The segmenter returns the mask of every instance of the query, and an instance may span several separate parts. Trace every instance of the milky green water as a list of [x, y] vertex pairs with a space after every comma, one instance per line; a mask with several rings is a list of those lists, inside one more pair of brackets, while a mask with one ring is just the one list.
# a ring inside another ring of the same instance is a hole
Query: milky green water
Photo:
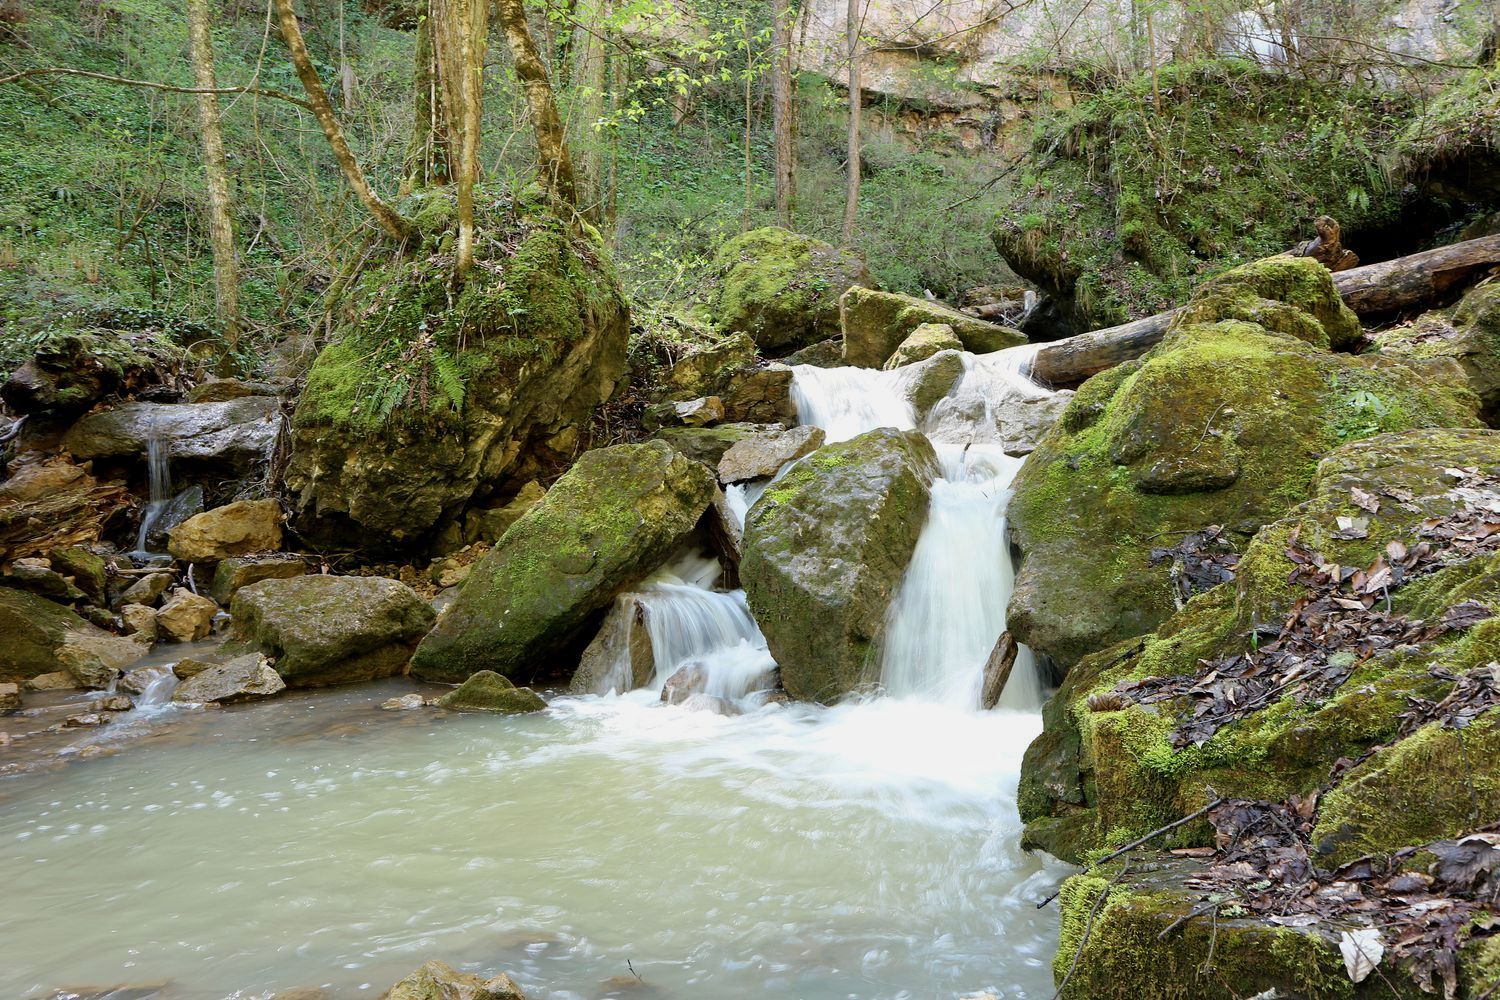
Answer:
[[429, 957], [481, 971], [509, 971], [532, 997], [951, 997], [988, 988], [1002, 998], [1050, 997], [1056, 908], [1036, 909], [1065, 871], [1020, 853], [1014, 796], [1021, 751], [1041, 726], [1036, 713], [980, 713], [891, 699], [828, 710], [777, 706], [733, 719], [657, 705], [647, 696], [555, 700], [546, 715], [517, 718], [378, 711], [377, 702], [404, 689], [389, 683], [175, 718], [177, 734], [138, 740], [123, 754], [0, 782], [1, 998], [19, 998], [66, 985], [169, 981], [162, 1000], [264, 997], [279, 988], [324, 985], [341, 997], [373, 997]]

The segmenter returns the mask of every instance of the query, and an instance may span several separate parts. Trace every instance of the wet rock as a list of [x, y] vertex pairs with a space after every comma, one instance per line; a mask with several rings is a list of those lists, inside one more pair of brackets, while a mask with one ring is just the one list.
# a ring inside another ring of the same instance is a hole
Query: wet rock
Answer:
[[293, 687], [313, 687], [396, 675], [403, 671], [416, 644], [434, 620], [436, 612], [411, 589], [398, 581], [375, 577], [305, 576], [261, 581], [239, 589], [231, 605], [234, 637], [274, 658], [277, 672]]
[[743, 553], [743, 529], [739, 514], [732, 506], [723, 489], [716, 489], [710, 510], [706, 516], [707, 527], [710, 543], [726, 564], [736, 572]]
[[750, 510], [745, 530], [740, 575], [750, 605], [780, 668], [784, 688], [795, 698], [828, 702], [842, 698], [865, 680], [865, 669], [882, 630], [888, 606], [912, 553], [927, 512], [930, 485], [938, 470], [932, 446], [921, 433], [882, 428], [841, 443], [828, 445], [797, 461]]
[[[562, 466], [576, 454], [596, 406], [608, 400], [627, 371], [628, 308], [607, 254], [595, 234], [541, 213], [516, 213], [512, 198], [498, 191], [480, 202], [478, 225], [487, 233], [457, 309], [450, 289], [434, 279], [425, 255], [378, 251], [339, 306], [333, 338], [314, 363], [296, 410], [287, 485], [298, 496], [298, 530], [321, 539], [401, 547], [432, 532], [499, 482], [522, 483]], [[387, 363], [420, 339], [436, 346], [423, 357], [461, 357], [464, 374], [461, 402], [442, 391], [441, 378], [422, 399], [379, 406], [395, 377], [412, 386], [431, 377], [426, 369], [402, 368], [393, 376]], [[406, 208], [420, 219], [433, 248], [452, 236], [452, 188], [414, 194]]]
[[281, 508], [274, 499], [238, 501], [189, 518], [170, 532], [168, 550], [175, 558], [188, 562], [215, 562], [233, 556], [278, 550], [282, 543]]
[[827, 435], [820, 427], [798, 426], [782, 430], [769, 430], [738, 441], [728, 449], [718, 463], [719, 480], [726, 484], [774, 475], [786, 463], [801, 457], [821, 447]]
[[529, 688], [515, 686], [509, 679], [492, 671], [482, 670], [470, 676], [455, 690], [437, 699], [436, 704], [440, 707], [456, 711], [480, 711], [504, 714], [523, 714], [544, 710], [546, 701]]
[[22, 702], [20, 685], [13, 682], [0, 682], [0, 712], [14, 711], [22, 708]]
[[583, 653], [569, 686], [572, 694], [603, 694], [624, 692], [647, 686], [655, 676], [654, 654], [646, 621], [646, 608], [639, 595], [626, 593], [618, 597], [601, 626], [598, 634]]
[[922, 361], [905, 367], [902, 383], [906, 396], [918, 418], [924, 418], [938, 402], [944, 399], [954, 388], [965, 371], [961, 352], [949, 350], [940, 352]]
[[146, 539], [146, 546], [149, 551], [156, 552], [166, 551], [171, 530], [205, 510], [203, 487], [195, 484], [187, 487], [172, 497], [163, 507], [148, 531]]
[[31, 691], [43, 691], [74, 690], [81, 686], [68, 671], [55, 671], [37, 675], [25, 681], [25, 689]]
[[122, 668], [138, 660], [146, 648], [130, 639], [113, 636], [91, 624], [69, 609], [35, 595], [10, 588], [0, 588], [0, 679], [8, 681], [27, 681], [40, 675], [67, 672], [72, 682], [66, 686], [106, 687]]
[[381, 1000], [527, 1000], [510, 977], [502, 974], [486, 980], [476, 975], [458, 972], [443, 962], [434, 960], [423, 964], [418, 970], [396, 984], [382, 996]]
[[514, 497], [499, 507], [470, 510], [465, 515], [464, 540], [469, 544], [479, 541], [497, 543], [513, 523], [542, 501], [546, 491], [540, 482], [533, 480], [523, 485]]
[[220, 665], [225, 661], [215, 654], [207, 657], [184, 657], [173, 664], [172, 671], [179, 680], [185, 680], [216, 666]]
[[735, 376], [744, 369], [756, 367], [758, 360], [756, 345], [747, 334], [740, 331], [709, 345], [691, 349], [672, 365], [662, 380], [661, 390], [663, 398], [676, 400], [715, 395], [727, 387]]
[[77, 458], [141, 458], [154, 437], [166, 442], [169, 459], [212, 460], [242, 469], [266, 460], [272, 449], [281, 425], [280, 401], [273, 397], [249, 397], [225, 402], [176, 404], [128, 403], [84, 417], [67, 432], [60, 446]]
[[671, 705], [680, 704], [693, 695], [706, 692], [708, 677], [707, 669], [703, 664], [694, 662], [685, 665], [673, 673], [664, 683], [660, 697], [661, 702]]
[[68, 716], [62, 724], [62, 728], [83, 728], [99, 726], [107, 723], [110, 719], [109, 715], [105, 713], [88, 712]]
[[117, 694], [98, 699], [90, 703], [88, 711], [97, 713], [108, 712], [120, 712], [132, 710], [135, 706], [133, 701], [127, 695]]
[[949, 323], [922, 323], [903, 339], [881, 368], [891, 370], [921, 361], [943, 350], [964, 350], [963, 345]]
[[220, 609], [213, 601], [180, 587], [171, 594], [156, 613], [155, 621], [160, 637], [177, 642], [193, 642], [207, 637], [211, 631], [214, 618]]
[[153, 606], [175, 579], [174, 574], [168, 572], [145, 574], [121, 593], [122, 604], [135, 604], [147, 606]]
[[421, 644], [411, 663], [414, 676], [454, 682], [485, 668], [513, 677], [528, 677], [580, 638], [580, 632], [629, 584], [655, 569], [695, 525], [713, 497], [714, 481], [711, 473], [660, 441], [588, 451], [548, 492], [544, 500], [511, 527], [502, 540], [476, 564], [458, 597]]
[[766, 425], [740, 422], [700, 428], [668, 427], [657, 431], [652, 437], [665, 442], [689, 458], [715, 469], [725, 452], [735, 444], [765, 430], [783, 429], [783, 425], [778, 424]]
[[68, 577], [72, 577], [74, 585], [93, 601], [103, 602], [108, 581], [108, 567], [104, 558], [81, 546], [71, 546], [50, 552], [49, 557], [53, 568]]
[[724, 410], [723, 420], [731, 422], [790, 423], [797, 419], [796, 408], [791, 396], [794, 376], [789, 366], [773, 363], [737, 373], [719, 394]]
[[173, 691], [172, 698], [174, 702], [205, 704], [210, 703], [225, 704], [263, 698], [278, 694], [288, 686], [264, 655], [255, 653], [237, 657], [224, 663], [211, 665], [181, 681]]
[[881, 367], [905, 340], [924, 324], [948, 325], [966, 350], [980, 355], [1025, 343], [1024, 335], [1013, 329], [973, 318], [937, 302], [889, 292], [880, 292], [865, 288], [851, 288], [840, 300], [845, 365], [874, 368]]
[[257, 396], [262, 397], [282, 395], [290, 384], [284, 380], [280, 383], [241, 380], [232, 378], [220, 378], [203, 382], [193, 387], [189, 392], [187, 398], [190, 403], [222, 402], [247, 397]]
[[728, 717], [736, 716], [741, 714], [738, 708], [731, 702], [721, 697], [715, 696], [702, 692], [693, 692], [679, 701], [669, 702], [689, 711], [702, 711]]
[[728, 241], [716, 254], [713, 263], [719, 276], [709, 310], [721, 330], [748, 333], [761, 350], [772, 356], [798, 349], [839, 334], [838, 304], [840, 295], [851, 286], [873, 283], [862, 259], [855, 252], [838, 249], [815, 239], [772, 226], [748, 232]]
[[284, 579], [305, 575], [308, 571], [307, 563], [301, 556], [291, 554], [272, 553], [253, 556], [235, 556], [221, 560], [215, 568], [210, 591], [213, 599], [221, 605], [228, 606], [239, 589], [250, 584], [269, 579]]
[[840, 367], [844, 365], [842, 336], [821, 341], [792, 353], [783, 359], [785, 364], [790, 366], [803, 365], [825, 368]]
[[158, 635], [157, 620], [157, 612], [152, 608], [139, 604], [126, 604], [120, 608], [120, 616], [127, 634], [139, 634], [148, 639], [154, 641]]
[[419, 694], [411, 693], [405, 695], [388, 699], [381, 703], [382, 710], [396, 710], [403, 711], [423, 708], [428, 702]]

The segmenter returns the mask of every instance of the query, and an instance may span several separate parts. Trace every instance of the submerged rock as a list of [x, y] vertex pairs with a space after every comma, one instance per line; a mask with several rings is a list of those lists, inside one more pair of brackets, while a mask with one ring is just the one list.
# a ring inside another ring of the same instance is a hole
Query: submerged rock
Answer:
[[527, 1000], [510, 977], [502, 974], [486, 980], [476, 975], [458, 972], [443, 962], [434, 960], [425, 963], [416, 971], [396, 984], [382, 996], [380, 1000]]
[[65, 672], [75, 685], [104, 688], [126, 667], [138, 661], [149, 645], [112, 635], [93, 625], [69, 609], [39, 596], [10, 588], [0, 588], [0, 681], [25, 681], [43, 675]]
[[77, 458], [143, 458], [152, 439], [165, 441], [170, 459], [211, 460], [242, 468], [267, 460], [281, 428], [280, 401], [274, 397], [250, 397], [215, 403], [162, 404], [141, 402], [129, 403], [84, 417], [67, 432], [60, 446]]
[[646, 686], [655, 676], [654, 652], [646, 622], [646, 607], [638, 594], [626, 593], [617, 598], [594, 639], [584, 651], [569, 686], [570, 694], [599, 694], [620, 693]]
[[1348, 342], [1358, 323], [1338, 299], [1328, 271], [1310, 259], [1282, 257], [1247, 265], [1208, 284], [1158, 346], [1139, 359], [1098, 374], [1084, 383], [1017, 477], [1008, 516], [1023, 557], [1007, 619], [1017, 639], [1067, 668], [1089, 653], [1153, 628], [1174, 611], [1170, 560], [1152, 560], [1152, 550], [1209, 525], [1224, 525], [1235, 545], [1306, 498], [1319, 459], [1341, 443], [1403, 428], [1477, 426], [1476, 402], [1455, 363], [1416, 364], [1389, 357], [1332, 354], [1324, 344]]
[[764, 227], [731, 239], [716, 253], [713, 264], [719, 275], [710, 310], [720, 330], [748, 333], [761, 350], [774, 357], [839, 334], [839, 298], [850, 286], [868, 286], [873, 282], [863, 260], [853, 251], [842, 250], [812, 238], [774, 227]]
[[519, 680], [557, 669], [556, 658], [578, 643], [582, 631], [621, 590], [656, 568], [695, 525], [713, 497], [714, 476], [661, 441], [637, 445], [620, 445], [588, 452], [547, 493], [545, 499], [513, 525], [501, 541], [476, 564], [454, 602], [419, 647], [412, 663], [412, 674], [427, 679], [454, 682], [485, 668]]
[[254, 653], [237, 657], [221, 664], [210, 665], [182, 680], [173, 691], [172, 701], [188, 703], [218, 703], [225, 704], [268, 697], [286, 690], [286, 683], [263, 654]]
[[546, 701], [529, 688], [515, 686], [509, 679], [492, 671], [482, 670], [470, 676], [455, 690], [437, 699], [436, 704], [440, 707], [456, 711], [480, 711], [504, 714], [523, 714], [544, 710]]
[[407, 586], [395, 580], [372, 577], [303, 576], [287, 579], [269, 579], [243, 587], [235, 596], [231, 608], [235, 637], [275, 659], [276, 670], [292, 687], [314, 687], [395, 675], [403, 672], [417, 643], [436, 617], [432, 608]]
[[338, 305], [334, 338], [315, 361], [296, 409], [287, 485], [298, 494], [296, 523], [315, 537], [369, 544], [372, 536], [395, 547], [429, 534], [497, 485], [524, 483], [556, 468], [575, 454], [595, 407], [609, 399], [626, 370], [628, 310], [608, 254], [592, 228], [571, 226], [537, 206], [519, 204], [497, 191], [480, 198], [475, 268], [455, 298], [451, 286], [452, 190], [438, 189], [413, 196], [402, 208], [423, 227], [420, 252], [372, 261]]
[[841, 443], [827, 445], [796, 462], [750, 510], [745, 528], [740, 572], [747, 598], [781, 672], [783, 686], [794, 698], [830, 702], [843, 697], [863, 682], [891, 600], [914, 549], [927, 511], [930, 485], [938, 470], [934, 450], [922, 433], [882, 428]]
[[785, 429], [769, 430], [741, 440], [732, 445], [718, 461], [719, 480], [726, 484], [772, 476], [784, 465], [821, 447], [826, 436], [821, 428], [810, 426], [799, 426]]
[[215, 562], [233, 556], [278, 550], [282, 543], [282, 514], [279, 504], [273, 498], [253, 501], [239, 501], [193, 516], [170, 531], [168, 550], [175, 558], [188, 562]]
[[924, 325], [939, 324], [948, 326], [966, 351], [979, 354], [989, 353], [1027, 342], [1025, 336], [1016, 330], [974, 318], [937, 302], [900, 294], [855, 287], [845, 293], [840, 300], [844, 363], [855, 367], [881, 368], [903, 342]]

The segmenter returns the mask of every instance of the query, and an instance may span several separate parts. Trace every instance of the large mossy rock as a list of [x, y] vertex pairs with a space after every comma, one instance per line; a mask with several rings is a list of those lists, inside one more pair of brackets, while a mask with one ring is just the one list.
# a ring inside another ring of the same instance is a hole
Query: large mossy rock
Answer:
[[1469, 291], [1454, 308], [1427, 313], [1414, 322], [1376, 335], [1376, 344], [1381, 352], [1409, 358], [1451, 358], [1462, 367], [1482, 405], [1482, 415], [1490, 426], [1500, 426], [1500, 281], [1489, 281]]
[[1338, 300], [1328, 272], [1310, 259], [1282, 257], [1250, 264], [1215, 281], [1194, 298], [1160, 344], [1142, 358], [1100, 373], [1084, 383], [1017, 477], [1008, 516], [1023, 555], [1008, 620], [1015, 636], [1065, 669], [1092, 652], [1154, 628], [1175, 610], [1169, 560], [1152, 561], [1152, 551], [1209, 525], [1223, 525], [1235, 546], [1306, 498], [1319, 460], [1341, 443], [1408, 427], [1477, 427], [1477, 402], [1457, 365], [1448, 359], [1419, 360], [1331, 353], [1325, 345], [1347, 342], [1359, 327]]
[[926, 517], [931, 484], [939, 469], [933, 447], [921, 433], [883, 428], [821, 448], [792, 465], [747, 513], [740, 573], [750, 607], [780, 668], [783, 686], [795, 699], [835, 702], [869, 680], [873, 656], [892, 599], [913, 552]]
[[712, 263], [719, 276], [710, 310], [719, 328], [730, 333], [747, 333], [761, 350], [771, 356], [779, 356], [839, 334], [839, 297], [851, 286], [869, 286], [872, 282], [868, 269], [856, 252], [836, 248], [816, 239], [774, 227], [765, 227], [740, 235], [721, 246]]
[[588, 452], [549, 490], [543, 500], [512, 525], [500, 542], [474, 566], [459, 595], [418, 649], [412, 664], [412, 674], [430, 680], [461, 681], [479, 670], [491, 670], [518, 682], [549, 675], [565, 675], [576, 663], [573, 647], [617, 594], [655, 569], [696, 525], [713, 498], [715, 478], [707, 467], [686, 457], [661, 441], [618, 446]]
[[578, 449], [594, 408], [609, 398], [626, 371], [627, 307], [612, 265], [596, 232], [570, 227], [541, 209], [503, 201], [481, 190], [474, 267], [460, 291], [452, 291], [451, 193], [440, 190], [413, 197], [401, 206], [422, 228], [422, 243], [416, 251], [366, 264], [338, 304], [333, 342], [317, 357], [296, 408], [287, 485], [298, 494], [298, 530], [322, 537], [399, 545], [429, 534], [442, 521], [456, 519], [478, 494], [509, 481], [517, 486], [565, 463]]
[[[1197, 810], [1213, 795], [1275, 801], [1321, 792], [1315, 848], [1329, 868], [1364, 853], [1389, 853], [1500, 821], [1500, 757], [1494, 753], [1496, 708], [1477, 714], [1463, 737], [1467, 758], [1454, 731], [1404, 718], [1414, 704], [1441, 702], [1464, 675], [1500, 667], [1500, 564], [1500, 431], [1427, 429], [1380, 435], [1340, 447], [1318, 465], [1309, 500], [1255, 533], [1228, 582], [1198, 594], [1153, 632], [1094, 654], [1075, 666], [1044, 710], [1044, 731], [1025, 754], [1018, 801], [1029, 844], [1074, 861], [1104, 844], [1123, 842]], [[1159, 678], [1198, 684], [1215, 671], [1280, 662], [1268, 647], [1288, 623], [1306, 619], [1310, 645], [1293, 660], [1320, 688], [1291, 683], [1263, 698], [1242, 691], [1238, 702], [1249, 707], [1215, 728], [1194, 728], [1199, 708], [1188, 695], [1143, 703], [1128, 685]], [[1432, 556], [1373, 585], [1370, 607], [1401, 630], [1401, 641], [1381, 640], [1353, 588], [1384, 566], [1399, 565], [1423, 544]], [[1307, 581], [1318, 566], [1348, 568], [1342, 606]], [[1205, 824], [1188, 824], [1154, 843], [1166, 847], [1202, 845], [1212, 835]], [[1451, 539], [1443, 526], [1454, 519], [1470, 526]]]
[[848, 366], [881, 368], [909, 337], [926, 324], [947, 325], [966, 351], [984, 354], [1025, 343], [1026, 337], [1017, 330], [972, 317], [937, 302], [896, 293], [854, 286], [840, 298], [841, 325], [843, 332], [843, 361]]
[[268, 579], [240, 588], [232, 600], [233, 635], [230, 649], [247, 645], [274, 659], [277, 671], [291, 687], [316, 687], [396, 675], [403, 672], [419, 639], [425, 634], [436, 616], [432, 608], [407, 586], [393, 579], [316, 575], [282, 579]]
[[125, 668], [141, 658], [149, 645], [109, 634], [67, 608], [34, 594], [0, 586], [0, 682], [26, 681], [43, 674], [66, 672], [80, 687], [105, 687]]

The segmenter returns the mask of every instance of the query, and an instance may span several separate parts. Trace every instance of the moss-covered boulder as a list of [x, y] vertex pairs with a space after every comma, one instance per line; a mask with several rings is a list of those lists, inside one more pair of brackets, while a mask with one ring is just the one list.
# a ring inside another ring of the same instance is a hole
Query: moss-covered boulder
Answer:
[[762, 424], [737, 422], [720, 424], [709, 427], [666, 427], [654, 433], [653, 437], [663, 441], [693, 460], [715, 469], [724, 454], [737, 443], [754, 437], [767, 430], [781, 428], [780, 424]]
[[26, 359], [0, 386], [0, 397], [13, 412], [22, 413], [51, 410], [61, 413], [79, 413], [111, 395], [138, 392], [169, 382], [186, 367], [187, 353], [174, 338], [170, 326], [157, 314], [128, 311], [87, 311], [67, 316], [34, 332], [26, 345]]
[[947, 325], [966, 351], [983, 354], [1024, 343], [1027, 338], [1017, 330], [972, 317], [937, 302], [901, 294], [856, 287], [845, 293], [840, 300], [844, 363], [851, 366], [881, 368], [903, 342], [925, 324]]
[[886, 370], [892, 370], [924, 360], [944, 350], [963, 350], [963, 345], [949, 323], [923, 323], [910, 333], [898, 346], [881, 367]]
[[112, 635], [90, 623], [68, 608], [36, 595], [7, 587], [0, 587], [0, 682], [26, 681], [43, 674], [66, 672], [79, 687], [105, 687], [124, 669], [142, 657], [149, 646], [149, 640], [143, 643]]
[[1258, 262], [1216, 280], [1192, 299], [1161, 343], [1142, 358], [1103, 372], [1083, 384], [1016, 478], [1008, 516], [1024, 556], [1010, 607], [1009, 624], [1017, 638], [1065, 668], [1110, 644], [1151, 630], [1175, 610], [1171, 560], [1152, 559], [1152, 551], [1209, 525], [1224, 525], [1237, 549], [1263, 524], [1278, 518], [1306, 497], [1319, 459], [1343, 442], [1407, 428], [1478, 426], [1477, 402], [1457, 365], [1443, 359], [1428, 361], [1331, 353], [1323, 344], [1346, 342], [1357, 327], [1334, 293], [1329, 273], [1309, 258], [1283, 258]]
[[661, 441], [618, 446], [588, 452], [549, 490], [543, 500], [511, 526], [499, 543], [475, 565], [458, 596], [417, 650], [412, 665], [413, 674], [428, 680], [460, 681], [480, 670], [492, 670], [514, 680], [565, 674], [576, 664], [576, 645], [617, 594], [658, 567], [696, 524], [711, 502], [715, 486], [714, 473]]
[[839, 334], [839, 297], [851, 286], [869, 286], [873, 280], [858, 253], [836, 248], [813, 238], [771, 226], [747, 232], [723, 244], [712, 261], [718, 277], [710, 309], [717, 326], [728, 333], [747, 333], [761, 350], [770, 356], [779, 356]]
[[1379, 333], [1374, 339], [1380, 352], [1417, 359], [1451, 358], [1462, 367], [1482, 405], [1482, 417], [1492, 426], [1500, 426], [1500, 281], [1491, 280], [1478, 286], [1466, 294], [1454, 308], [1427, 313], [1414, 322]]
[[440, 707], [455, 711], [484, 712], [503, 714], [525, 714], [546, 709], [546, 700], [529, 688], [517, 687], [507, 678], [490, 670], [481, 670], [470, 676], [453, 691], [439, 698], [436, 703]]
[[798, 461], [753, 505], [746, 518], [740, 574], [750, 607], [780, 668], [783, 686], [794, 698], [832, 703], [871, 679], [872, 655], [883, 629], [886, 614], [924, 523], [937, 463], [931, 444], [919, 432], [881, 428], [847, 441], [825, 446]]
[[298, 530], [320, 538], [357, 540], [361, 547], [398, 545], [429, 534], [441, 521], [457, 519], [472, 500], [509, 481], [517, 486], [568, 461], [578, 449], [594, 407], [608, 399], [626, 371], [627, 308], [611, 263], [596, 232], [567, 224], [539, 208], [480, 191], [474, 267], [461, 288], [453, 289], [452, 192], [435, 189], [401, 205], [422, 229], [419, 248], [366, 261], [338, 302], [333, 339], [315, 361], [295, 410], [287, 485], [298, 494]]
[[432, 608], [407, 586], [395, 580], [372, 577], [345, 577], [317, 575], [265, 580], [245, 586], [236, 592], [231, 605], [233, 632], [228, 648], [237, 650], [248, 646], [274, 659], [277, 671], [291, 687], [316, 687], [402, 674], [419, 639], [425, 634], [436, 616]]
[[425, 963], [382, 995], [381, 1000], [527, 1000], [509, 976], [502, 974], [486, 980], [475, 974], [460, 972], [440, 961], [434, 960]]
[[210, 589], [211, 597], [222, 606], [229, 606], [235, 594], [245, 586], [268, 579], [283, 579], [305, 575], [310, 568], [302, 556], [292, 554], [270, 553], [260, 555], [231, 557], [223, 559], [215, 567]]
[[[1154, 631], [1084, 658], [1044, 709], [1044, 731], [1025, 754], [1018, 800], [1029, 844], [1075, 861], [1101, 846], [1122, 843], [1201, 808], [1214, 795], [1275, 801], [1322, 793], [1315, 845], [1330, 866], [1364, 853], [1387, 853], [1500, 821], [1500, 758], [1492, 753], [1494, 709], [1476, 714], [1462, 735], [1439, 724], [1447, 716], [1409, 713], [1487, 682], [1500, 653], [1500, 540], [1486, 525], [1500, 526], [1500, 431], [1427, 429], [1380, 435], [1340, 447], [1318, 465], [1308, 500], [1258, 531], [1238, 561], [1233, 580], [1199, 593]], [[1163, 847], [1204, 845], [1211, 832], [1201, 823], [1184, 826], [1154, 843]], [[1205, 704], [1222, 680], [1237, 694], [1218, 708]]]

